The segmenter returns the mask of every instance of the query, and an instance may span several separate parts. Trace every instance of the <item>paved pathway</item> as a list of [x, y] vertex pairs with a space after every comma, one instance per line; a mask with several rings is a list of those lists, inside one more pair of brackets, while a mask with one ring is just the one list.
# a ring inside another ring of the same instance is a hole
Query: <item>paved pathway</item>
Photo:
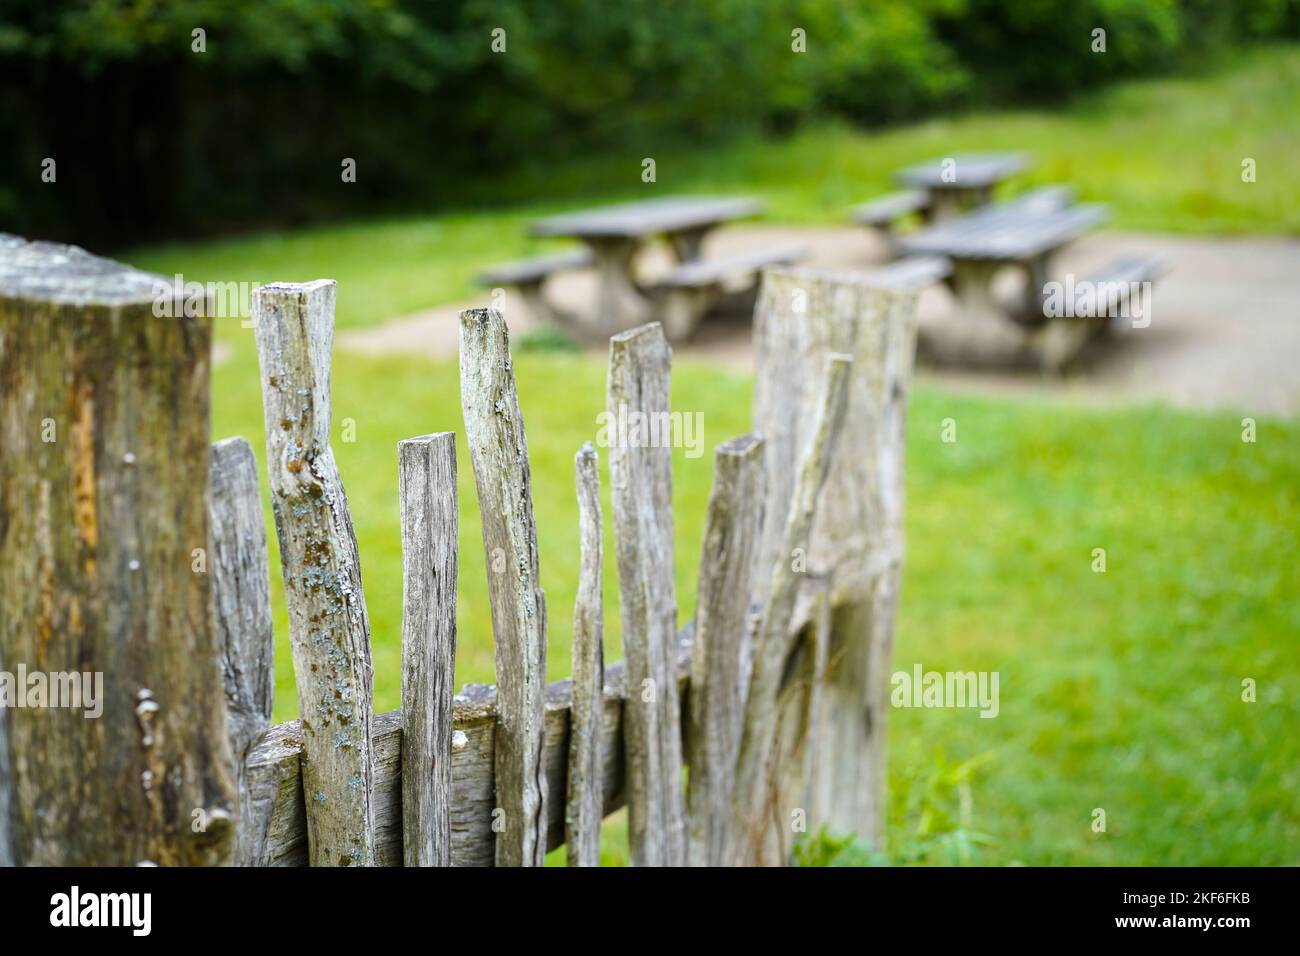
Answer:
[[[922, 369], [920, 380], [940, 387], [982, 392], [1061, 396], [1091, 404], [1160, 401], [1186, 408], [1240, 410], [1243, 414], [1286, 415], [1300, 413], [1300, 239], [1216, 238], [1098, 232], [1079, 241], [1061, 256], [1058, 269], [1083, 275], [1123, 252], [1155, 253], [1170, 259], [1175, 270], [1157, 285], [1149, 328], [1123, 330], [1088, 353], [1066, 377], [1053, 380], [1034, 373]], [[863, 230], [847, 228], [807, 229], [756, 225], [730, 228], [713, 236], [705, 254], [721, 254], [757, 245], [798, 239], [811, 247], [810, 264], [829, 268], [870, 270], [879, 267], [884, 252]], [[457, 311], [476, 301], [389, 320], [376, 327], [339, 333], [339, 347], [371, 354], [423, 354], [442, 358], [457, 353]], [[694, 340], [674, 348], [678, 355], [707, 359], [740, 368], [751, 367], [749, 321], [706, 319]], [[593, 276], [577, 273], [557, 278], [551, 290], [561, 305], [581, 302], [593, 293]], [[937, 324], [955, 320], [952, 300], [943, 288], [933, 288], [922, 295], [921, 322]], [[647, 261], [647, 274], [668, 267], [666, 250]], [[517, 335], [527, 325], [508, 313], [507, 317]]]

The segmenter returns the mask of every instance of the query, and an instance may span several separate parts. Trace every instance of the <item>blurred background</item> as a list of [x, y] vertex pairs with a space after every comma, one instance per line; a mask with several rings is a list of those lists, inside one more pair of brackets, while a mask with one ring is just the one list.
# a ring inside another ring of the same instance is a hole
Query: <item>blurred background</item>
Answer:
[[[1300, 0], [691, 0], [440, 0], [0, 0], [0, 232], [75, 243], [151, 271], [201, 282], [338, 281], [333, 443], [352, 507], [373, 631], [376, 707], [391, 710], [400, 698], [401, 565], [395, 444], [403, 437], [460, 428], [455, 309], [488, 301], [474, 274], [491, 263], [556, 248], [525, 229], [536, 216], [659, 194], [740, 194], [764, 201], [765, 219], [734, 234], [806, 239], [838, 267], [876, 268], [880, 250], [847, 216], [851, 206], [891, 189], [898, 167], [964, 152], [1019, 151], [1034, 160], [998, 197], [1061, 181], [1111, 208], [1109, 228], [1078, 243], [1083, 259], [1115, 246], [1155, 251], [1176, 263], [1156, 290], [1157, 321], [1117, 351], [1062, 377], [923, 368], [909, 406], [906, 567], [894, 666], [1001, 673], [1000, 717], [950, 710], [894, 710], [890, 717], [890, 805], [886, 845], [869, 847], [847, 834], [812, 834], [799, 853], [803, 863], [1300, 864], [1300, 564], [1300, 175]], [[567, 676], [578, 544], [571, 460], [606, 403], [603, 353], [533, 329], [515, 337], [516, 368], [531, 453], [543, 580], [551, 610], [550, 675]], [[750, 428], [749, 324], [740, 321], [678, 347], [674, 361], [674, 408], [705, 413], [705, 451]], [[254, 335], [237, 315], [215, 320], [213, 439], [243, 434], [262, 458], [264, 436]], [[492, 681], [493, 655], [476, 494], [462, 438], [458, 681]], [[712, 454], [693, 460], [675, 451], [674, 482], [679, 619], [692, 615]], [[274, 533], [271, 572], [277, 627], [277, 720], [293, 718], [297, 706]], [[612, 534], [606, 521], [606, 661], [621, 658]], [[608, 863], [624, 859], [617, 817], [603, 842]]]
[[[541, 4], [512, 0], [87, 0], [0, 2], [0, 215], [11, 231], [114, 249], [139, 241], [211, 235], [385, 212], [504, 203], [535, 196], [573, 158], [612, 153], [658, 156], [675, 146], [719, 143], [754, 134], [783, 138], [822, 121], [873, 126], [980, 108], [1047, 107], [1128, 77], [1204, 69], [1247, 44], [1300, 36], [1300, 5], [1293, 0], [875, 0], [696, 0], [692, 2], [562, 0]], [[59, 157], [61, 188], [37, 189], [31, 173], [49, 156]], [[356, 188], [339, 189], [338, 156], [358, 160]], [[1100, 24], [1107, 30], [1107, 53], [1098, 57], [1086, 38]], [[806, 33], [807, 54], [791, 55], [791, 30]], [[491, 49], [492, 30], [504, 29], [505, 53]], [[193, 30], [205, 30], [205, 52], [194, 53]]]

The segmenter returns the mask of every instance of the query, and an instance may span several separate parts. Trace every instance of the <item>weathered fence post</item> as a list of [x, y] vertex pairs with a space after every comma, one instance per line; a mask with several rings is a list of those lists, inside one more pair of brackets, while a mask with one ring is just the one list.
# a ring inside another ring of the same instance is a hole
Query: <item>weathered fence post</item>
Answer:
[[451, 829], [450, 825], [452, 709], [456, 636], [457, 535], [458, 528], [455, 433], [445, 432], [399, 442], [399, 486], [403, 547], [402, 706], [403, 731], [401, 751], [402, 783], [403, 852], [405, 866], [451, 866]]
[[270, 726], [274, 696], [274, 647], [266, 535], [254, 453], [244, 438], [230, 438], [211, 446], [210, 483], [210, 565], [214, 627], [223, 648], [222, 665], [227, 705], [227, 725], [238, 785], [239, 811], [236, 865], [255, 865], [260, 842], [252, 826], [253, 816], [245, 762], [252, 747]]
[[745, 645], [750, 636], [750, 606], [756, 550], [763, 519], [763, 441], [749, 433], [717, 447], [714, 458], [714, 477], [701, 549], [688, 704], [689, 782], [688, 805], [690, 821], [688, 859], [691, 866], [724, 866], [731, 816], [732, 789], [748, 687], [744, 663], [750, 651]]
[[156, 316], [154, 301], [172, 305], [170, 287], [160, 280], [71, 247], [0, 236], [0, 664], [6, 670], [0, 714], [0, 802], [0, 861], [26, 865], [220, 864], [233, 854], [235, 787], [219, 661], [222, 651], [210, 612], [210, 578], [202, 558], [208, 547], [210, 317]]
[[528, 450], [511, 361], [507, 326], [499, 311], [475, 308], [460, 314], [461, 397], [467, 438], [477, 486], [487, 564], [497, 672], [497, 707], [495, 781], [498, 804], [493, 813], [498, 866], [543, 865], [546, 849], [547, 819], [547, 783], [542, 760], [547, 631], [545, 599], [539, 582], [538, 547], [532, 504]]
[[662, 430], [670, 412], [670, 351], [659, 323], [651, 323], [611, 337], [607, 392], [611, 493], [618, 560], [622, 631], [628, 678], [626, 747], [630, 854], [634, 866], [680, 866], [686, 863], [685, 805], [682, 782], [682, 749], [679, 696], [675, 676], [677, 606], [673, 573], [673, 520], [671, 496], [671, 443], [648, 438], [656, 420]]
[[[767, 439], [768, 503], [763, 552], [766, 567], [785, 559], [781, 531], [795, 481], [793, 463], [807, 436], [827, 354], [840, 351], [854, 357], [840, 448], [831, 466], [811, 534], [806, 566], [812, 576], [829, 578], [833, 585], [830, 661], [822, 704], [826, 730], [812, 785], [811, 827], [828, 822], [835, 830], [874, 839], [880, 835], [883, 794], [883, 741], [891, 647], [902, 555], [902, 430], [915, 346], [915, 296], [873, 288], [869, 278], [803, 269], [767, 269], [756, 310], [754, 428]], [[801, 594], [791, 627], [802, 628], [812, 618], [815, 594]]]
[[600, 829], [603, 817], [603, 787], [602, 718], [604, 709], [603, 678], [602, 517], [600, 503], [599, 462], [594, 447], [588, 441], [574, 457], [580, 529], [579, 586], [575, 602], [572, 656], [572, 701], [569, 726], [570, 735], [566, 819], [567, 863], [572, 866], [599, 866]]
[[376, 863], [372, 784], [372, 675], [369, 625], [352, 522], [330, 443], [331, 411], [330, 377], [335, 285], [331, 279], [304, 283], [276, 283], [255, 290], [253, 308], [263, 387], [268, 473], [280, 550], [304, 744], [302, 773], [312, 865], [371, 866]]
[[732, 863], [753, 865], [777, 863], [768, 848], [781, 843], [772, 839], [773, 828], [783, 826], [783, 820], [773, 819], [781, 774], [776, 760], [780, 693], [790, 654], [795, 645], [796, 629], [792, 626], [806, 568], [802, 556], [809, 549], [811, 532], [827, 475], [836, 454], [853, 360], [847, 355], [832, 352], [826, 357], [824, 373], [818, 378], [822, 389], [812, 410], [808, 439], [798, 458], [796, 478], [784, 517], [779, 558], [772, 565], [762, 616], [754, 644], [753, 666], [736, 769], [729, 858]]

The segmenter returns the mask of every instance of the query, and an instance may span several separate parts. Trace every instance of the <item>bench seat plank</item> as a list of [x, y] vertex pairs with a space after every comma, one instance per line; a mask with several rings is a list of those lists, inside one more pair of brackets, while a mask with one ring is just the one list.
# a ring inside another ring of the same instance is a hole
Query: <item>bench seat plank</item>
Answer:
[[854, 207], [852, 214], [853, 221], [859, 224], [878, 228], [887, 226], [909, 214], [920, 211], [928, 205], [928, 195], [922, 190], [908, 190], [888, 194]]
[[806, 249], [801, 243], [787, 243], [781, 245], [744, 251], [728, 256], [688, 262], [678, 266], [661, 281], [664, 287], [688, 288], [706, 287], [720, 283], [729, 278], [751, 274], [767, 266], [790, 264], [806, 256]]
[[510, 285], [531, 282], [540, 282], [555, 272], [586, 267], [592, 264], [592, 254], [588, 248], [583, 247], [504, 263], [483, 270], [476, 278], [477, 283], [485, 286]]
[[907, 291], [918, 290], [947, 277], [952, 271], [952, 261], [942, 256], [910, 256], [896, 261], [872, 274], [870, 278], [870, 283], [886, 288]]

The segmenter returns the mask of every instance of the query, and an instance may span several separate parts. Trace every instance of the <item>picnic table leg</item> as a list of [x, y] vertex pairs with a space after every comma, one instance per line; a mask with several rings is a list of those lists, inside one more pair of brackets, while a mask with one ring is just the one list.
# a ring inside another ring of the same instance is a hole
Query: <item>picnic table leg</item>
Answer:
[[960, 190], [950, 189], [931, 189], [929, 194], [930, 198], [929, 207], [925, 210], [924, 217], [928, 223], [937, 223], [945, 221], [960, 215], [963, 211], [963, 205]]
[[1027, 278], [1021, 312], [1017, 318], [1028, 324], [1040, 324], [1044, 319], [1045, 288], [1051, 273], [1051, 256], [1045, 253], [1034, 257], [1025, 263]]
[[950, 285], [959, 304], [959, 315], [935, 334], [926, 336], [925, 350], [944, 361], [975, 362], [1004, 359], [1010, 356], [1019, 357], [1026, 350], [1028, 330], [1016, 321], [994, 294], [993, 283], [996, 274], [1004, 263], [990, 260], [954, 260]]
[[619, 237], [586, 240], [593, 254], [598, 286], [593, 326], [606, 335], [634, 327], [652, 319], [652, 303], [635, 285], [633, 279], [633, 261], [640, 246], [639, 240]]
[[681, 263], [695, 261], [701, 258], [703, 240], [713, 227], [709, 225], [672, 233], [667, 238], [677, 261]]

